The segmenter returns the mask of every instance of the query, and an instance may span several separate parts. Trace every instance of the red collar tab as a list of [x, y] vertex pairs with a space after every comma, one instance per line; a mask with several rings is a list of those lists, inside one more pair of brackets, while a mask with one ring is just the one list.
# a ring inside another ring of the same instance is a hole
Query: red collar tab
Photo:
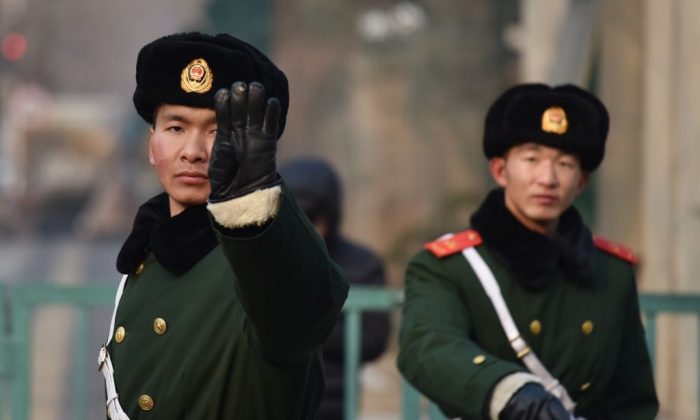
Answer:
[[607, 253], [617, 257], [630, 263], [634, 265], [638, 265], [638, 260], [631, 250], [621, 245], [617, 244], [602, 237], [597, 235], [593, 237], [594, 244], [597, 248]]
[[448, 237], [444, 237], [428, 243], [423, 246], [439, 258], [442, 258], [456, 253], [470, 247], [474, 247], [479, 245], [482, 243], [482, 239], [477, 231], [469, 229], [458, 233]]

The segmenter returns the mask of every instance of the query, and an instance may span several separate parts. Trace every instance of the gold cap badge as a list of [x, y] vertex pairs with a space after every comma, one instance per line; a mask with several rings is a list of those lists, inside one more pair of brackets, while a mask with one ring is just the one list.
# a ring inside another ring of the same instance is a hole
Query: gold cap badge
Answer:
[[550, 107], [543, 112], [541, 126], [543, 131], [558, 134], [563, 134], [567, 132], [568, 124], [566, 114], [563, 108], [559, 107]]
[[213, 75], [206, 61], [202, 58], [197, 58], [189, 63], [181, 72], [181, 81], [180, 86], [185, 92], [204, 93], [208, 92], [211, 89], [213, 81]]

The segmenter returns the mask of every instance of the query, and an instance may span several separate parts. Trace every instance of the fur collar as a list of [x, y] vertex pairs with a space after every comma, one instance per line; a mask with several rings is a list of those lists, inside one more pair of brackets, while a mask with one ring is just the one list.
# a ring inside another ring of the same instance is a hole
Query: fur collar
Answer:
[[562, 269], [567, 274], [583, 284], [590, 285], [593, 277], [592, 260], [594, 249], [591, 233], [585, 225], [576, 209], [572, 206], [561, 215], [556, 234], [553, 239], [527, 229], [519, 222], [505, 206], [503, 190], [499, 188], [491, 191], [477, 211], [471, 216], [471, 223], [484, 239], [484, 242], [509, 269], [517, 280], [529, 290], [541, 290], [548, 286], [557, 270]]
[[170, 217], [169, 203], [167, 193], [161, 193], [140, 206], [134, 221], [132, 231], [123, 245], [117, 259], [117, 270], [123, 274], [129, 274], [142, 262], [150, 249], [159, 263], [168, 270], [178, 275], [187, 271], [214, 248], [218, 243], [209, 218], [205, 204], [189, 207], [174, 217]]

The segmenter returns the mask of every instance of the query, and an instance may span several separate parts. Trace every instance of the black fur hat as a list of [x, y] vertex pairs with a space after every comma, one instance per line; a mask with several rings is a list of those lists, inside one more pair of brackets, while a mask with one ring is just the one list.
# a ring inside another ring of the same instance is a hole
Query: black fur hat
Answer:
[[288, 84], [285, 74], [279, 69], [262, 53], [253, 46], [227, 34], [209, 35], [196, 32], [169, 35], [155, 40], [143, 47], [138, 55], [136, 70], [136, 80], [137, 84], [133, 97], [134, 104], [139, 115], [147, 122], [153, 124], [154, 110], [163, 103], [205, 108], [213, 108], [215, 92], [222, 88], [230, 88], [235, 81], [251, 82], [256, 80], [264, 85], [267, 97], [275, 97], [280, 101], [281, 109], [279, 135], [283, 133], [289, 101]]
[[576, 154], [579, 158], [583, 169], [590, 172], [596, 169], [604, 157], [606, 140], [609, 126], [609, 118], [607, 110], [600, 100], [590, 93], [574, 85], [562, 85], [553, 87], [543, 84], [521, 84], [506, 90], [491, 106], [486, 116], [483, 143], [484, 152], [487, 158], [504, 155], [511, 147], [524, 143], [532, 142], [563, 150]]

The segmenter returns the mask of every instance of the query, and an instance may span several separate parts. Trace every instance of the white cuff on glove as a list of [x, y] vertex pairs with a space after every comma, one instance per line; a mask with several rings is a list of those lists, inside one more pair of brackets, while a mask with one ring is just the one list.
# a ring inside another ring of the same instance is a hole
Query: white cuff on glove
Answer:
[[254, 225], [261, 226], [276, 216], [279, 209], [280, 198], [282, 190], [280, 185], [273, 187], [255, 191], [246, 195], [222, 202], [216, 203], [208, 203], [207, 208], [213, 216], [217, 223], [227, 228], [233, 229], [245, 227]]
[[515, 372], [504, 377], [495, 385], [490, 402], [489, 413], [490, 419], [497, 420], [500, 413], [505, 407], [512, 396], [523, 386], [528, 383], [541, 383], [541, 380], [536, 376], [530, 373], [524, 372]]

